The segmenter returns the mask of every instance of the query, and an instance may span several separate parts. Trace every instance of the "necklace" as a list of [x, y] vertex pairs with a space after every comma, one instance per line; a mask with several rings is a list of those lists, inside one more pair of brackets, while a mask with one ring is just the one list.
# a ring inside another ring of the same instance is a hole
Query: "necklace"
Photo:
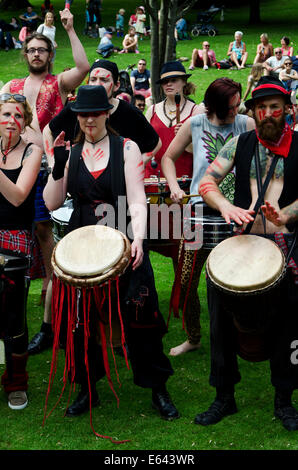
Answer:
[[[163, 103], [163, 111], [165, 116], [169, 121], [169, 128], [172, 127], [173, 123], [173, 122], [176, 118], [176, 116], [175, 116], [172, 118], [171, 118], [167, 115], [166, 108], [166, 103], [167, 99], [165, 99]], [[180, 111], [180, 115], [182, 113], [186, 105], [187, 99], [185, 99], [184, 103], [181, 109], [179, 107]], [[176, 113], [176, 109], [173, 111], [169, 110], [170, 115], [171, 114]]]
[[12, 147], [8, 148], [7, 150], [3, 150], [2, 145], [2, 138], [1, 141], [1, 146], [2, 160], [3, 164], [6, 164], [7, 156], [7, 155], [15, 149], [19, 144], [21, 140], [21, 137], [19, 137], [19, 139], [17, 143]]
[[91, 144], [92, 144], [93, 148], [94, 148], [96, 144], [104, 139], [108, 134], [107, 132], [103, 137], [98, 140], [93, 142], [94, 141], [90, 141], [85, 137], [86, 142], [87, 142]]

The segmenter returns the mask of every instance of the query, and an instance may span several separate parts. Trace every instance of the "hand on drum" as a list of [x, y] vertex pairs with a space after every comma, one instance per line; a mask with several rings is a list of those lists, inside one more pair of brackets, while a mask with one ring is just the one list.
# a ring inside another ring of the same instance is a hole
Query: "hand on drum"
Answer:
[[281, 226], [285, 224], [286, 222], [282, 213], [277, 211], [268, 201], [265, 201], [265, 205], [262, 205], [261, 208], [266, 219], [273, 223], [273, 224], [277, 226]]
[[235, 206], [228, 201], [225, 201], [219, 208], [220, 211], [222, 216], [226, 221], [227, 223], [231, 223], [231, 221], [233, 221], [237, 224], [239, 225], [243, 225], [243, 223], [248, 223], [254, 220], [255, 219], [251, 216], [254, 214], [254, 210], [248, 210]]
[[136, 239], [132, 242], [131, 247], [131, 255], [134, 260], [132, 265], [132, 269], [135, 270], [136, 269], [142, 264], [143, 260], [143, 240], [139, 239]]

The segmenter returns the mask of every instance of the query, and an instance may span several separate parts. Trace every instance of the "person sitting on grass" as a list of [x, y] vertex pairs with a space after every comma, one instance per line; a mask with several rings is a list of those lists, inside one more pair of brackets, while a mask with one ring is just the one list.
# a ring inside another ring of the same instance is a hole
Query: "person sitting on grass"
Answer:
[[230, 58], [230, 61], [234, 64], [235, 64], [238, 69], [242, 69], [245, 68], [245, 64], [247, 60], [248, 54], [246, 50], [246, 46], [245, 42], [242, 41], [243, 33], [240, 31], [236, 31], [234, 36], [235, 40], [230, 43], [229, 46], [227, 54]]
[[106, 58], [110, 56], [115, 50], [115, 48], [112, 42], [112, 34], [113, 34], [112, 30], [107, 29], [104, 34], [97, 48], [96, 52], [101, 55], [102, 55], [103, 58]]
[[211, 66], [215, 66], [216, 60], [215, 52], [211, 49], [210, 50], [210, 45], [208, 41], [204, 41], [202, 44], [203, 49], [202, 50], [198, 49], [193, 49], [191, 63], [189, 67], [189, 70], [194, 70], [196, 66], [197, 67], [203, 67], [203, 70], [207, 70]]
[[123, 47], [123, 49], [118, 53], [139, 53], [138, 46], [138, 34], [137, 36], [135, 27], [130, 27], [127, 34], [125, 36], [122, 43]]
[[273, 47], [271, 43], [269, 43], [269, 39], [267, 34], [266, 33], [262, 33], [260, 37], [260, 43], [257, 47], [256, 56], [254, 60], [254, 64], [257, 63], [262, 63], [266, 61], [267, 59], [273, 55]]
[[285, 87], [287, 91], [291, 93], [291, 102], [296, 105], [296, 92], [298, 85], [298, 72], [292, 69], [293, 64], [291, 59], [290, 57], [286, 57], [286, 59], [283, 65], [283, 67], [280, 73], [279, 74], [279, 79], [281, 80]]

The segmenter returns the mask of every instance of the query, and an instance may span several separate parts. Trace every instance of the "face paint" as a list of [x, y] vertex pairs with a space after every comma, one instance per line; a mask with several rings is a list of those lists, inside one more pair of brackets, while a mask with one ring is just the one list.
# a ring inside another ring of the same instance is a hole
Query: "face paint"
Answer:
[[46, 153], [50, 155], [51, 156], [55, 155], [54, 154], [54, 149], [50, 147], [49, 142], [50, 141], [46, 140], [45, 145]]
[[7, 125], [8, 123], [8, 121], [2, 121], [4, 122], [0, 122], [0, 125]]
[[18, 108], [20, 107], [16, 107], [16, 109], [22, 117], [24, 120], [24, 115], [20, 109]]
[[21, 125], [20, 124], [13, 115], [13, 119], [15, 123], [16, 123], [18, 127], [20, 132], [21, 132], [22, 128], [21, 130]]
[[266, 112], [265, 109], [260, 110], [258, 112], [259, 120], [261, 121], [265, 119]]
[[277, 110], [272, 113], [272, 117], [275, 118], [279, 118], [282, 114], [283, 110], [282, 109], [278, 109], [280, 110]]

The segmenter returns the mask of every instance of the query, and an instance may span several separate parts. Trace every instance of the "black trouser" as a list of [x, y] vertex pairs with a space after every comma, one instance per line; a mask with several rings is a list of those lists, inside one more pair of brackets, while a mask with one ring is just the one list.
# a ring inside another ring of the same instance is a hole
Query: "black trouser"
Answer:
[[[271, 371], [271, 382], [274, 387], [285, 390], [293, 390], [298, 388], [298, 365], [291, 360], [293, 349], [293, 342], [298, 340], [298, 286], [294, 282], [290, 271], [282, 282], [279, 299], [278, 314], [273, 316], [272, 323], [264, 333]], [[219, 388], [228, 388], [240, 381], [241, 377], [238, 367], [237, 354], [239, 347], [239, 335], [233, 319], [233, 314], [228, 310], [221, 293], [208, 278], [207, 283], [208, 303], [210, 318], [211, 360], [210, 385]]]

